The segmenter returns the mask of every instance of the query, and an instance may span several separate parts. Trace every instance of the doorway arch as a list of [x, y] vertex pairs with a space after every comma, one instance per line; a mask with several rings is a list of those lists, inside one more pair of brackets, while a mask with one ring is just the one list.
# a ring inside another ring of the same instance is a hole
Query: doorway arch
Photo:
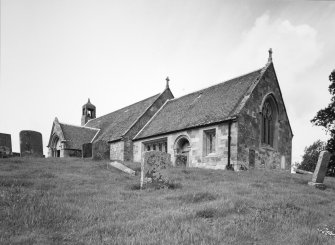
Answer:
[[190, 158], [190, 152], [191, 148], [189, 138], [185, 135], [180, 135], [176, 140], [174, 146], [175, 159], [175, 163], [176, 165], [180, 165], [189, 166]]
[[61, 146], [61, 142], [60, 138], [56, 135], [54, 135], [52, 139], [51, 145], [52, 157], [60, 157]]

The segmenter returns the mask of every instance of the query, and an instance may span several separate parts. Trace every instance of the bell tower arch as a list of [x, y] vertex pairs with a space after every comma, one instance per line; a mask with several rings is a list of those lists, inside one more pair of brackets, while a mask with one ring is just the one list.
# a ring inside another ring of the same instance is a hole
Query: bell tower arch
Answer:
[[88, 101], [88, 102], [82, 106], [82, 113], [81, 122], [81, 126], [83, 126], [90, 120], [96, 118], [96, 107], [92, 104], [91, 103], [89, 98]]

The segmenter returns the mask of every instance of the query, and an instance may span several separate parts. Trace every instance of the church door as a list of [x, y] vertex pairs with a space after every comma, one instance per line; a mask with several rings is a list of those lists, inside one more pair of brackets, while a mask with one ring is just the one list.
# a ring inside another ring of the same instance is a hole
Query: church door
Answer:
[[190, 144], [187, 138], [185, 137], [181, 137], [183, 138], [178, 139], [176, 143], [176, 150], [177, 158], [179, 154], [180, 155], [184, 156], [186, 159], [185, 163], [184, 161], [185, 166], [189, 166], [190, 159], [190, 155], [189, 153], [191, 149]]

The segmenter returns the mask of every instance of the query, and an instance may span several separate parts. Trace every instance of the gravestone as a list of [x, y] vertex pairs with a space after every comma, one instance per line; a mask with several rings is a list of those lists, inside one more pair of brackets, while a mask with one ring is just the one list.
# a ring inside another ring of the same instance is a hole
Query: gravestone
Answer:
[[82, 145], [82, 158], [91, 158], [92, 156], [92, 143], [86, 143]]
[[282, 156], [281, 159], [281, 169], [286, 169], [286, 160], [285, 156]]
[[42, 138], [42, 134], [38, 132], [29, 130], [24, 130], [20, 132], [20, 151], [21, 157], [27, 156], [38, 157], [43, 157], [43, 149]]
[[109, 160], [110, 158], [110, 148], [109, 144], [105, 141], [97, 141], [93, 143], [92, 144], [92, 156], [93, 160]]
[[330, 158], [330, 153], [327, 151], [321, 151], [319, 155], [318, 161], [314, 172], [313, 174], [312, 181], [307, 184], [320, 188], [325, 188], [325, 186], [323, 183], [327, 170]]
[[249, 149], [249, 166], [250, 168], [254, 168], [255, 166], [255, 150], [253, 149]]
[[12, 150], [11, 135], [9, 134], [0, 133], [0, 158], [8, 157], [12, 155]]
[[169, 178], [166, 170], [172, 166], [171, 159], [171, 155], [167, 153], [158, 151], [148, 151], [143, 154], [141, 164], [141, 180], [140, 185], [142, 189], [149, 186], [153, 186], [157, 188], [164, 188], [168, 182]]

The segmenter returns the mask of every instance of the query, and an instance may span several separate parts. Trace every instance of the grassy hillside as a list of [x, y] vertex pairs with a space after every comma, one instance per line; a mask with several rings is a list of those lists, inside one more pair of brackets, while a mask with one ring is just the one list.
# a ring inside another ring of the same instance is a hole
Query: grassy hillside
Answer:
[[317, 230], [331, 230], [335, 223], [335, 180], [327, 177], [325, 181], [328, 188], [324, 191], [306, 186], [312, 176], [292, 175], [286, 172], [257, 170], [241, 172], [197, 169], [171, 169], [171, 176], [176, 184], [174, 189], [154, 190], [138, 190], [139, 176], [131, 177], [114, 169], [108, 168], [106, 162], [95, 162], [78, 159], [0, 159], [0, 244], [335, 244], [335, 238]]

